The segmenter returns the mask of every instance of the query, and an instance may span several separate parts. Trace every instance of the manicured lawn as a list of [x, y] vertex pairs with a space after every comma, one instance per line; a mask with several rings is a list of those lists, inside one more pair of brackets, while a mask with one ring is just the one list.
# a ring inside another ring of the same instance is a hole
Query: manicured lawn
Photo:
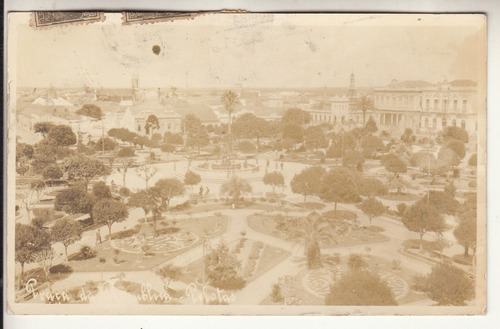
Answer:
[[310, 210], [321, 210], [325, 208], [325, 204], [317, 202], [307, 202], [305, 203], [300, 203], [296, 204], [297, 206]]
[[419, 199], [419, 195], [407, 194], [400, 193], [400, 194], [393, 193], [389, 193], [389, 194], [382, 196], [379, 197], [386, 200], [397, 201], [415, 201]]
[[[95, 245], [96, 256], [92, 258], [84, 260], [78, 260], [78, 253], [71, 255], [69, 264], [74, 272], [99, 271], [125, 271], [144, 270], [149, 269], [165, 262], [185, 252], [202, 244], [203, 240], [200, 238], [197, 242], [186, 248], [168, 253], [160, 253], [146, 256], [142, 253], [119, 252], [118, 257], [118, 262], [114, 262], [115, 252], [109, 241], [105, 241], [101, 244]], [[205, 227], [213, 237], [222, 234], [227, 229], [227, 217], [223, 216], [212, 216], [202, 218], [179, 220], [176, 226], [181, 229], [185, 229], [194, 233], [201, 237], [205, 235]], [[160, 224], [164, 221], [159, 220], [157, 225], [159, 229], [166, 225]], [[210, 230], [216, 227], [216, 222], [219, 222], [218, 230], [210, 232]], [[127, 235], [134, 234], [133, 229], [132, 232], [123, 232]], [[100, 262], [101, 258], [105, 259], [105, 263]], [[115, 236], [121, 234], [117, 231]], [[146, 224], [151, 226], [151, 223]]]
[[[337, 242], [329, 241], [321, 241], [321, 248], [332, 248], [344, 246], [350, 246], [362, 244], [385, 242], [390, 240], [389, 238], [382, 234], [371, 229], [358, 227], [351, 225], [348, 233], [344, 235], [335, 235]], [[252, 215], [247, 218], [247, 222], [250, 228], [258, 232], [266, 234], [283, 239], [287, 239], [286, 233], [276, 231], [276, 222], [272, 215], [267, 215], [255, 214], [257, 215]]]

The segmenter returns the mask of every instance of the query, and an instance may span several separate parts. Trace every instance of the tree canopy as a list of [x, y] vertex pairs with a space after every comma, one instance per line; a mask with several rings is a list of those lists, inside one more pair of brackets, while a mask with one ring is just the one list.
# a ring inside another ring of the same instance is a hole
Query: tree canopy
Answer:
[[128, 211], [126, 206], [121, 202], [111, 199], [104, 199], [97, 202], [93, 208], [92, 212], [93, 218], [95, 222], [104, 224], [104, 225], [108, 226], [109, 234], [109, 239], [112, 240], [111, 230], [111, 226], [116, 222], [120, 222], [125, 220], [128, 215]]
[[107, 175], [110, 173], [110, 167], [100, 160], [80, 154], [71, 157], [65, 162], [64, 168], [70, 180], [83, 180], [86, 186], [95, 177]]
[[76, 113], [85, 116], [100, 120], [102, 119], [103, 113], [100, 107], [96, 105], [92, 104], [84, 104], [80, 109], [76, 111]]
[[379, 275], [368, 270], [364, 269], [351, 269], [342, 275], [342, 278], [332, 285], [330, 292], [326, 298], [326, 305], [378, 305], [382, 306], [391, 305], [398, 305], [390, 288], [385, 281], [381, 279]]
[[284, 188], [285, 184], [283, 175], [279, 172], [273, 171], [275, 172], [270, 172], [266, 174], [263, 178], [263, 181], [265, 185], [270, 185], [272, 189], [272, 193], [275, 194], [276, 189]]
[[406, 162], [396, 155], [391, 153], [386, 155], [381, 159], [381, 163], [385, 168], [386, 170], [395, 174], [403, 173], [407, 172], [407, 167]]
[[222, 289], [242, 289], [246, 282], [238, 275], [241, 265], [236, 256], [230, 252], [228, 247], [225, 244], [221, 243], [207, 255], [205, 257], [205, 266], [208, 282], [215, 287]]
[[370, 198], [365, 199], [362, 203], [358, 205], [358, 208], [362, 210], [364, 214], [368, 216], [369, 217], [370, 225], [371, 225], [373, 217], [374, 218], [382, 215], [387, 211], [388, 207], [374, 197], [368, 197]]
[[442, 133], [442, 137], [446, 140], [452, 139], [461, 141], [464, 143], [468, 143], [469, 139], [469, 138], [468, 134], [466, 130], [462, 128], [453, 126], [448, 126], [443, 129]]
[[293, 177], [290, 183], [291, 188], [294, 193], [298, 193], [304, 195], [304, 202], [306, 202], [307, 196], [312, 195], [318, 194], [320, 192], [321, 180], [322, 176], [327, 172], [323, 167], [316, 166], [314, 167], [309, 167], [304, 169]]
[[358, 188], [356, 182], [356, 177], [351, 170], [344, 168], [333, 168], [324, 175], [322, 176], [319, 195], [322, 199], [328, 202], [335, 202], [335, 211], [337, 208], [337, 203], [352, 203], [357, 202], [360, 200]]
[[201, 177], [200, 175], [189, 170], [188, 170], [185, 175], [184, 178], [184, 184], [187, 185], [191, 186], [199, 184], [201, 181]]
[[81, 239], [83, 230], [82, 226], [79, 222], [74, 220], [70, 218], [64, 218], [58, 220], [51, 229], [50, 234], [53, 240], [57, 242], [61, 242], [65, 248], [65, 255], [67, 260], [67, 247], [77, 241]]
[[285, 124], [289, 123], [293, 123], [300, 126], [303, 125], [308, 124], [311, 120], [310, 114], [306, 111], [302, 110], [298, 108], [288, 108], [290, 109], [286, 110], [282, 117], [281, 121]]
[[57, 126], [52, 126], [48, 132], [47, 137], [48, 139], [52, 140], [60, 147], [68, 146], [76, 144], [77, 141], [76, 136], [70, 126], [64, 125], [55, 125]]
[[402, 221], [406, 228], [411, 231], [419, 234], [421, 246], [422, 248], [422, 241], [423, 237], [426, 232], [434, 232], [439, 233], [444, 231], [447, 227], [442, 214], [433, 206], [427, 204], [424, 200], [420, 200], [406, 209], [402, 217]]
[[22, 267], [22, 271], [24, 271], [24, 264], [34, 262], [34, 255], [38, 252], [46, 249], [50, 249], [51, 245], [51, 241], [49, 233], [45, 230], [35, 226], [16, 223], [15, 230], [15, 260], [19, 262]]
[[68, 213], [73, 214], [83, 213], [90, 214], [94, 205], [96, 201], [94, 196], [86, 191], [86, 187], [82, 185], [76, 185], [63, 190], [56, 194], [54, 206], [54, 210], [62, 210]]
[[232, 177], [221, 185], [221, 193], [226, 194], [231, 196], [233, 200], [232, 200], [235, 205], [238, 205], [239, 203], [241, 193], [247, 193], [252, 191], [251, 185], [245, 180], [235, 175], [232, 176]]
[[144, 127], [147, 135], [148, 135], [151, 133], [152, 136], [152, 132], [156, 129], [160, 129], [160, 125], [159, 120], [157, 116], [153, 114], [152, 114], [147, 117], [146, 122]]

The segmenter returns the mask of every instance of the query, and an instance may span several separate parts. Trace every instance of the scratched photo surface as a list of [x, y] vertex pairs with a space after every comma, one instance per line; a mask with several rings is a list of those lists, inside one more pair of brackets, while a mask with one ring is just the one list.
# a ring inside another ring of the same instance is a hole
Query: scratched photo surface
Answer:
[[359, 315], [486, 314], [486, 170], [486, 17], [482, 15], [274, 14], [167, 12], [33, 12], [8, 15], [8, 112], [7, 196], [8, 310], [15, 314], [160, 314], [275, 315], [290, 314]]

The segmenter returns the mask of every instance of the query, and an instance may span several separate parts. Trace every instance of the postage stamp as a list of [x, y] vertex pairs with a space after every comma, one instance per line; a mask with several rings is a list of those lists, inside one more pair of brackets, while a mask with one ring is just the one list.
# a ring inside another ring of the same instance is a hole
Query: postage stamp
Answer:
[[56, 25], [79, 24], [86, 24], [94, 22], [100, 22], [105, 20], [104, 13], [100, 12], [65, 11], [57, 12], [44, 11], [42, 12], [32, 12], [32, 19], [30, 25], [36, 28], [50, 27]]

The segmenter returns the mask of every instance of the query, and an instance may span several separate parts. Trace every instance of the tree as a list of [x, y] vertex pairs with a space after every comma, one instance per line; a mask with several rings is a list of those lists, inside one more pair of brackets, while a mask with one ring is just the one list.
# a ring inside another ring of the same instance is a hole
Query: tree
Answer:
[[426, 232], [432, 232], [441, 233], [446, 229], [446, 225], [443, 216], [436, 208], [431, 205], [429, 205], [422, 200], [420, 200], [406, 209], [403, 215], [402, 220], [403, 223], [408, 230], [418, 233], [420, 237], [420, 250], [423, 246], [423, 237]]
[[132, 148], [128, 147], [122, 147], [124, 148], [120, 149], [116, 155], [117, 159], [121, 166], [122, 167], [118, 169], [122, 174], [123, 182], [123, 186], [126, 187], [126, 176], [127, 172], [130, 167], [134, 162], [135, 152]]
[[164, 133], [163, 139], [163, 143], [165, 144], [182, 145], [183, 143], [183, 139], [181, 134], [174, 134], [168, 131]]
[[47, 138], [53, 141], [60, 147], [68, 146], [76, 144], [77, 141], [75, 133], [72, 130], [70, 126], [64, 125], [58, 125], [50, 128], [47, 135]]
[[307, 128], [306, 128], [304, 132], [304, 138], [306, 146], [310, 149], [314, 149], [315, 150], [319, 148], [324, 148], [328, 146], [328, 140], [326, 135], [322, 129], [320, 127], [316, 126], [311, 126]]
[[361, 142], [361, 146], [363, 150], [363, 155], [368, 158], [373, 158], [375, 152], [380, 151], [382, 150], [384, 145], [382, 140], [378, 137], [373, 135], [368, 135], [363, 138]]
[[422, 197], [422, 202], [426, 202], [440, 212], [444, 214], [455, 215], [458, 209], [459, 203], [454, 197], [454, 193], [450, 193], [450, 190], [445, 188], [445, 190], [443, 191], [430, 190], [426, 196]]
[[477, 166], [477, 153], [475, 153], [471, 155], [468, 161], [468, 165], [471, 166], [475, 166], [473, 167]]
[[209, 139], [208, 133], [205, 128], [202, 124], [200, 119], [194, 115], [189, 114], [184, 117], [184, 125], [186, 137], [186, 145], [190, 147], [197, 147], [199, 152], [201, 146], [208, 145]]
[[55, 126], [56, 125], [50, 122], [37, 122], [33, 127], [33, 129], [35, 133], [41, 133], [44, 138], [46, 138], [48, 133], [49, 132], [51, 128]]
[[28, 160], [33, 158], [34, 153], [34, 149], [32, 145], [23, 143], [16, 143], [16, 162], [21, 161], [24, 159]]
[[40, 202], [44, 190], [46, 186], [43, 180], [35, 180], [30, 183], [30, 187], [27, 191], [18, 193], [16, 199], [20, 200], [24, 207], [27, 213], [28, 217], [28, 221], [31, 222], [31, 212], [36, 205]]
[[49, 233], [45, 230], [35, 226], [16, 223], [15, 228], [15, 260], [21, 264], [21, 278], [24, 273], [24, 266], [26, 263], [30, 263], [34, 261], [34, 254], [39, 251], [50, 248], [51, 241]]
[[354, 167], [362, 170], [362, 165], [364, 162], [364, 158], [362, 153], [357, 151], [351, 150], [344, 152], [344, 154], [342, 160], [342, 165], [346, 167]]
[[170, 200], [174, 197], [180, 196], [184, 194], [184, 184], [180, 180], [173, 178], [166, 178], [158, 180], [154, 186], [154, 189], [162, 201], [166, 205], [165, 210], [168, 211], [169, 209]]
[[304, 137], [303, 129], [300, 125], [293, 123], [288, 123], [283, 126], [283, 130], [282, 135], [284, 140], [289, 140], [294, 144], [296, 144], [303, 141]]
[[145, 181], [145, 186], [147, 190], [149, 188], [148, 183], [150, 179], [158, 173], [158, 169], [150, 164], [151, 163], [142, 163], [136, 170], [138, 177], [139, 177]]
[[271, 127], [270, 123], [263, 119], [257, 117], [251, 113], [244, 113], [236, 119], [232, 126], [232, 131], [234, 131], [236, 136], [242, 138], [256, 138], [257, 146], [260, 147], [260, 138], [267, 137], [271, 135]]
[[205, 269], [208, 281], [212, 285], [217, 288], [231, 290], [243, 288], [245, 282], [239, 274], [241, 268], [241, 264], [238, 260], [235, 255], [230, 252], [228, 247], [223, 242], [205, 256]]
[[98, 176], [102, 176], [109, 175], [111, 169], [103, 161], [90, 157], [80, 154], [67, 158], [64, 168], [68, 176], [68, 180], [83, 180], [85, 186], [88, 186], [89, 182], [94, 178]]
[[325, 168], [316, 166], [317, 167], [309, 167], [304, 169], [293, 177], [290, 183], [291, 188], [294, 193], [298, 193], [304, 195], [304, 203], [306, 203], [307, 196], [317, 194], [320, 192], [321, 178], [326, 172]]
[[358, 208], [362, 210], [364, 214], [368, 216], [369, 218], [370, 226], [373, 218], [376, 217], [383, 215], [387, 210], [388, 207], [374, 197], [370, 197], [366, 199], [362, 202], [362, 203], [358, 205]]
[[337, 203], [351, 203], [360, 201], [359, 194], [356, 182], [356, 178], [350, 169], [342, 168], [332, 168], [329, 172], [322, 176], [319, 195], [324, 201], [330, 202], [334, 202], [335, 206], [335, 216], [337, 219]]
[[285, 111], [285, 112], [282, 117], [281, 121], [285, 124], [289, 123], [293, 123], [301, 126], [302, 125], [308, 124], [311, 120], [311, 118], [309, 112], [302, 110], [298, 108], [290, 108]]
[[267, 173], [263, 178], [263, 181], [265, 185], [269, 185], [271, 186], [273, 195], [275, 195], [275, 190], [279, 188], [279, 189], [283, 189], [285, 185], [284, 182], [284, 178], [282, 174], [278, 172], [274, 171], [274, 172]]
[[460, 162], [465, 156], [466, 152], [465, 148], [465, 144], [460, 140], [450, 139], [442, 145], [438, 154], [438, 162], [447, 164], [451, 166], [457, 166]]
[[411, 144], [415, 142], [416, 141], [416, 137], [413, 133], [412, 129], [410, 128], [406, 128], [400, 138], [401, 140], [402, 141], [408, 144]]
[[228, 181], [224, 182], [221, 186], [221, 194], [227, 194], [231, 196], [233, 200], [233, 204], [238, 205], [240, 200], [240, 196], [242, 192], [244, 193], [248, 193], [252, 191], [251, 185], [245, 180], [235, 175], [233, 175]]
[[151, 189], [143, 189], [131, 195], [128, 201], [128, 205], [132, 207], [138, 207], [142, 208], [145, 214], [145, 220], [147, 223], [147, 216], [153, 209], [156, 205], [156, 200], [152, 194], [152, 193]]
[[128, 142], [129, 144], [133, 144], [135, 139], [136, 138], [140, 136], [133, 132], [132, 132], [127, 129], [123, 128], [113, 128], [108, 131], [108, 135], [112, 137], [120, 140], [124, 142]]
[[387, 283], [380, 278], [377, 274], [365, 269], [351, 269], [342, 275], [340, 279], [332, 285], [329, 293], [326, 298], [326, 305], [379, 305], [383, 306], [392, 305], [398, 305], [391, 290]]
[[387, 192], [387, 187], [379, 180], [377, 178], [369, 177], [360, 177], [357, 182], [358, 190], [361, 195], [369, 197], [386, 195], [388, 191]]
[[336, 242], [335, 236], [340, 235], [346, 232], [346, 228], [345, 223], [338, 221], [331, 221], [321, 216], [316, 212], [312, 212], [306, 217], [294, 217], [290, 218], [278, 217], [276, 228], [280, 231], [284, 232], [290, 239], [299, 241], [304, 244], [304, 252], [307, 258], [308, 266], [310, 268], [315, 268], [321, 266], [321, 253], [320, 249], [321, 243], [331, 241]]
[[239, 102], [239, 97], [235, 92], [228, 90], [226, 91], [225, 91], [221, 98], [221, 101], [224, 106], [225, 109], [229, 116], [228, 127], [229, 145], [229, 149], [232, 154], [232, 134], [231, 130], [232, 122], [232, 115], [234, 111], [235, 107]]
[[53, 185], [53, 181], [59, 179], [63, 176], [63, 172], [61, 168], [56, 164], [55, 164], [47, 166], [42, 172], [42, 175], [44, 179], [50, 181], [51, 185]]
[[51, 292], [50, 271], [55, 254], [55, 253], [51, 246], [50, 248], [43, 249], [36, 252], [33, 256], [34, 261], [41, 267], [45, 275], [45, 278], [49, 286], [49, 292]]
[[83, 230], [82, 225], [78, 222], [72, 219], [68, 218], [64, 218], [57, 221], [52, 228], [50, 232], [53, 241], [62, 243], [65, 249], [65, 253], [66, 261], [68, 261], [67, 247], [77, 241], [81, 239]]
[[106, 183], [102, 181], [100, 181], [93, 184], [92, 191], [94, 195], [97, 200], [111, 198], [112, 196], [110, 187], [106, 185]]
[[99, 106], [92, 104], [84, 104], [80, 109], [76, 111], [76, 113], [85, 116], [93, 118], [99, 120], [101, 120], [103, 115], [101, 108]]
[[469, 257], [469, 249], [472, 248], [474, 256], [476, 252], [477, 242], [477, 205], [476, 200], [471, 200], [467, 201], [460, 205], [458, 212], [458, 217], [460, 221], [458, 225], [454, 229], [453, 233], [458, 243], [464, 247], [464, 257]]
[[449, 139], [462, 141], [464, 143], [468, 143], [469, 139], [469, 138], [468, 134], [466, 130], [462, 128], [453, 126], [448, 126], [444, 128], [442, 132], [442, 136], [444, 140], [451, 140]]
[[192, 191], [193, 186], [199, 184], [201, 181], [201, 176], [189, 170], [188, 170], [185, 175], [184, 178], [184, 184], [190, 186]]
[[237, 146], [239, 151], [243, 152], [244, 153], [250, 153], [255, 152], [256, 149], [253, 143], [247, 140], [242, 140], [241, 142], [240, 140]]
[[169, 286], [172, 281], [177, 280], [179, 279], [182, 273], [182, 269], [181, 268], [171, 264], [168, 264], [164, 266], [156, 269], [155, 272], [161, 279], [163, 281], [164, 289], [166, 293], [169, 293]]
[[[108, 151], [112, 151], [116, 148], [118, 144], [116, 142], [111, 139], [107, 137], [103, 137], [105, 138], [101, 138], [95, 143], [94, 148], [98, 151], [103, 151], [101, 150]], [[104, 148], [103, 146], [104, 143]]]
[[125, 220], [128, 215], [128, 211], [126, 206], [122, 203], [118, 201], [111, 199], [104, 199], [97, 202], [93, 208], [92, 213], [95, 222], [104, 224], [108, 226], [109, 236], [109, 240], [113, 239], [112, 238], [111, 231], [111, 226], [116, 222], [121, 222]]
[[59, 192], [56, 196], [54, 205], [54, 209], [59, 211], [62, 210], [70, 214], [78, 214], [80, 213], [91, 214], [94, 205], [96, 201], [94, 196], [92, 194], [88, 193], [86, 187], [81, 184], [73, 186]]
[[367, 133], [371, 134], [376, 132], [378, 129], [378, 128], [375, 121], [371, 115], [365, 125], [364, 129]]
[[159, 121], [157, 117], [153, 114], [150, 114], [147, 119], [144, 127], [147, 135], [154, 135], [153, 134], [154, 129], [159, 129], [160, 127]]
[[367, 96], [365, 95], [356, 100], [355, 109], [359, 111], [362, 111], [363, 115], [363, 124], [365, 124], [365, 120], [366, 112], [372, 110], [373, 110], [374, 106], [373, 105], [373, 100]]
[[[407, 171], [407, 166], [405, 161], [404, 161], [398, 156], [394, 154], [388, 154], [381, 159], [381, 163], [385, 168], [389, 172], [393, 173], [393, 180], [395, 181], [399, 181], [399, 174], [402, 173], [406, 173]], [[401, 185], [397, 185], [397, 194], [399, 194], [401, 190]]]
[[435, 301], [440, 305], [444, 305], [463, 306], [467, 300], [471, 300], [475, 295], [475, 284], [468, 274], [450, 264], [444, 263], [435, 265], [431, 272], [425, 279], [423, 289], [427, 294], [429, 298]]

